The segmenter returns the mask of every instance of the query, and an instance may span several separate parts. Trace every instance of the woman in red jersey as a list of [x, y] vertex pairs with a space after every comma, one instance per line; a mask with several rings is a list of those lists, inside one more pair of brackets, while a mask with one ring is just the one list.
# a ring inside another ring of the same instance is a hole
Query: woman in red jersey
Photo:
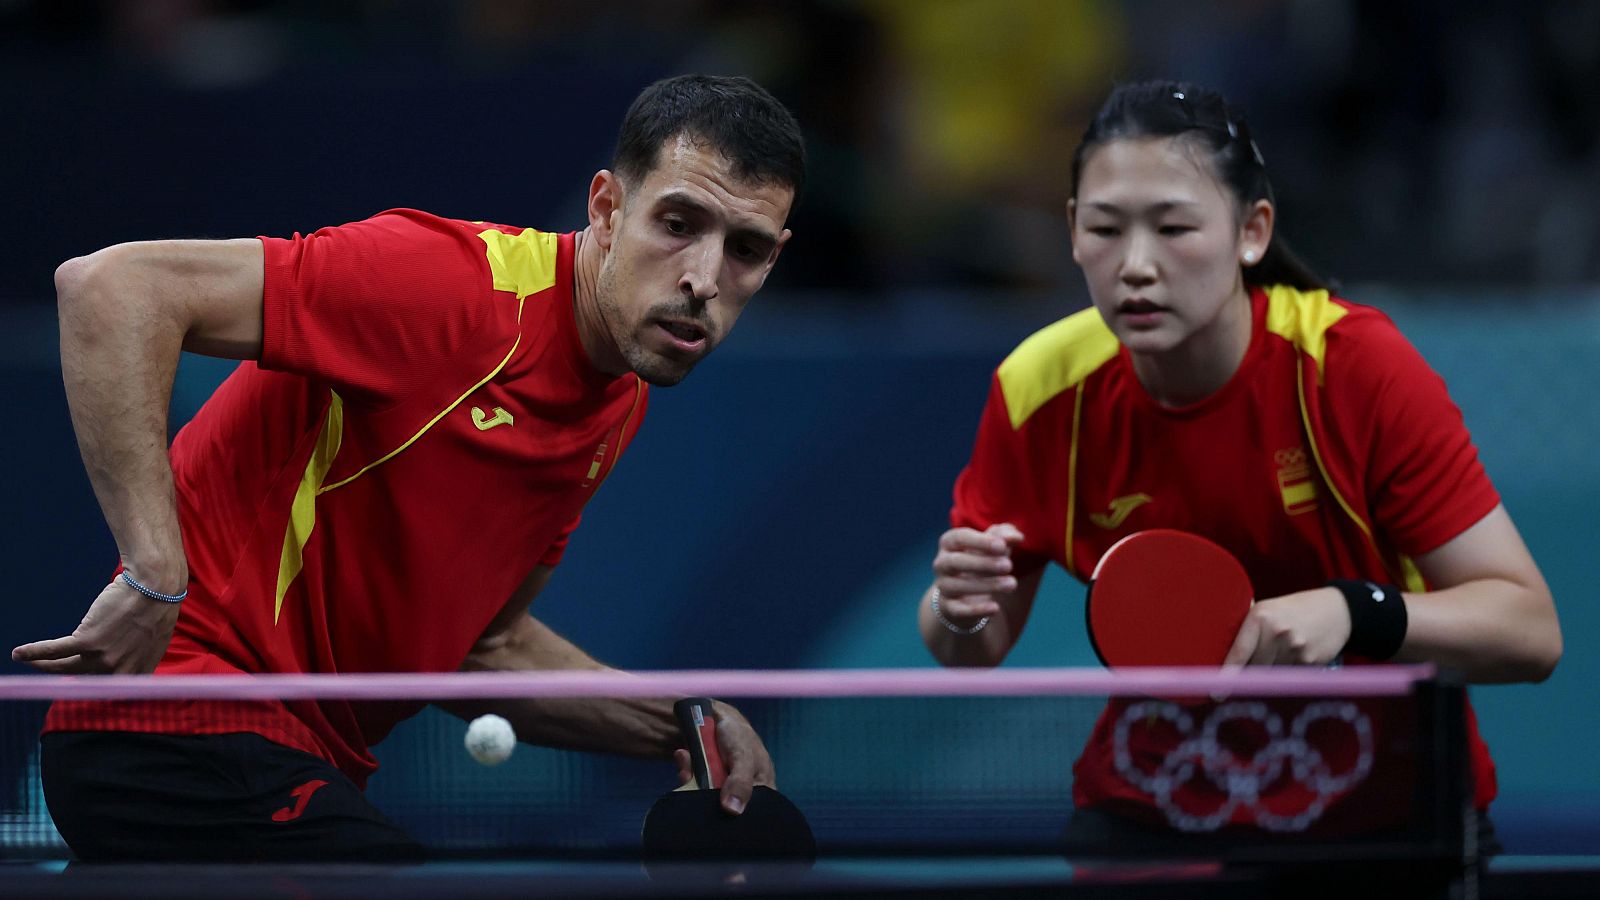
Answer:
[[[1336, 297], [1274, 237], [1275, 206], [1263, 159], [1243, 117], [1214, 92], [1179, 83], [1152, 82], [1119, 87], [1100, 110], [1073, 159], [1072, 256], [1084, 271], [1093, 307], [1049, 326], [1023, 342], [996, 370], [969, 464], [956, 481], [950, 529], [942, 536], [919, 614], [920, 633], [933, 655], [945, 666], [991, 666], [1002, 662], [1022, 631], [1048, 561], [1085, 580], [1108, 547], [1129, 533], [1159, 527], [1191, 531], [1221, 544], [1243, 562], [1258, 598], [1228, 654], [1233, 665], [1323, 665], [1332, 662], [1432, 662], [1473, 682], [1540, 681], [1548, 676], [1563, 652], [1551, 593], [1490, 482], [1444, 384], [1382, 312]], [[1113, 702], [1075, 766], [1073, 829], [1081, 836], [1249, 828], [1294, 830], [1248, 802], [1217, 818], [1218, 796], [1152, 797], [1121, 770]], [[1325, 803], [1303, 828], [1351, 833], [1397, 824], [1393, 807], [1358, 787]], [[1467, 723], [1475, 805], [1484, 810], [1495, 793], [1493, 766], [1469, 710]]]

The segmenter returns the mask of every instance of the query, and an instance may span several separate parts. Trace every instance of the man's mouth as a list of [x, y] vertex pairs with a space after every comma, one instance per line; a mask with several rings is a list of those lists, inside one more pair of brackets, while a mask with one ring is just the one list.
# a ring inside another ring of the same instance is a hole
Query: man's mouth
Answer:
[[706, 342], [707, 330], [702, 326], [691, 321], [680, 319], [658, 319], [655, 323], [669, 338], [672, 344], [680, 350], [693, 351], [701, 349]]

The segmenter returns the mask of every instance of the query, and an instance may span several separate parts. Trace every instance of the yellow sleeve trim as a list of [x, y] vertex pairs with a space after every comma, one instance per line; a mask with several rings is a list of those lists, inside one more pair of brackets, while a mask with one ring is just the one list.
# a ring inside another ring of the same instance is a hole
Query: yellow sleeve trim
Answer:
[[1079, 384], [1095, 371], [1115, 357], [1118, 351], [1118, 341], [1095, 309], [1091, 308], [1076, 313], [1041, 330], [1023, 341], [999, 366], [998, 374], [1011, 426], [1017, 430], [1039, 409], [1059, 394]]
[[1334, 301], [1326, 290], [1302, 291], [1283, 285], [1275, 285], [1267, 288], [1268, 301], [1266, 324], [1267, 331], [1289, 341], [1311, 357], [1316, 362], [1318, 383], [1322, 382], [1326, 366], [1326, 333], [1349, 312]]
[[1419, 593], [1429, 591], [1429, 586], [1425, 578], [1412, 558], [1402, 555], [1399, 560], [1401, 568], [1402, 587], [1406, 592]]
[[274, 625], [278, 621], [288, 588], [303, 569], [303, 552], [316, 523], [315, 501], [325, 477], [340, 449], [343, 429], [342, 400], [337, 393], [330, 391], [331, 399], [316, 445], [304, 471], [293, 501], [283, 543], [275, 594]]
[[557, 234], [540, 232], [530, 228], [512, 236], [496, 229], [487, 229], [476, 235], [486, 244], [486, 256], [492, 275], [494, 289], [513, 292], [519, 300], [550, 287], [555, 284], [559, 250], [559, 238]]

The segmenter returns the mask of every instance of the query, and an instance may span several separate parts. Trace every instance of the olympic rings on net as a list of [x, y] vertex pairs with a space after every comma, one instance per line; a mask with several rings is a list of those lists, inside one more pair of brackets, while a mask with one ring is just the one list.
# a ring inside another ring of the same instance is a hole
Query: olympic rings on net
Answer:
[[[1282, 718], [1260, 701], [1224, 702], [1208, 714], [1195, 735], [1195, 719], [1176, 702], [1149, 699], [1128, 706], [1114, 725], [1113, 748], [1115, 768], [1130, 784], [1152, 796], [1173, 827], [1190, 832], [1214, 831], [1228, 823], [1240, 806], [1250, 809], [1257, 825], [1275, 832], [1300, 832], [1321, 816], [1332, 798], [1362, 782], [1370, 772], [1373, 761], [1372, 725], [1369, 717], [1349, 701], [1321, 701], [1310, 703], [1294, 718], [1285, 736]], [[1136, 721], [1158, 719], [1168, 722], [1185, 739], [1167, 753], [1153, 773], [1135, 766], [1129, 746], [1130, 731]], [[1343, 773], [1334, 773], [1321, 753], [1306, 740], [1309, 727], [1324, 720], [1344, 724], [1356, 740], [1358, 749], [1356, 763]], [[1291, 814], [1279, 814], [1259, 805], [1262, 790], [1283, 776], [1286, 764], [1293, 779], [1315, 793], [1304, 810]], [[1215, 811], [1201, 815], [1184, 810], [1174, 799], [1174, 791], [1198, 772], [1227, 792], [1227, 799]], [[1257, 723], [1268, 735], [1268, 743], [1248, 758], [1241, 758], [1217, 741], [1220, 728], [1237, 720]]]

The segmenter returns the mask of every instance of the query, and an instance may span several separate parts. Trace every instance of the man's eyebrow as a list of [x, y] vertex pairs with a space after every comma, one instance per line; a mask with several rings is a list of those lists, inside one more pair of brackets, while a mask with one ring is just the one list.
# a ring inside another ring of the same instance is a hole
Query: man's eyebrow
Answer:
[[660, 204], [682, 207], [701, 214], [709, 215], [712, 211], [708, 206], [692, 195], [683, 191], [673, 191], [662, 195], [657, 199]]
[[[710, 217], [716, 215], [715, 211], [705, 203], [687, 192], [679, 191], [672, 191], [660, 196], [657, 201], [661, 205], [677, 207], [698, 215]], [[740, 223], [734, 223], [728, 228], [730, 236], [773, 246], [777, 241], [777, 235], [767, 229]]]
[[777, 242], [777, 236], [765, 229], [750, 226], [736, 225], [729, 230], [731, 236], [758, 244], [768, 248]]

